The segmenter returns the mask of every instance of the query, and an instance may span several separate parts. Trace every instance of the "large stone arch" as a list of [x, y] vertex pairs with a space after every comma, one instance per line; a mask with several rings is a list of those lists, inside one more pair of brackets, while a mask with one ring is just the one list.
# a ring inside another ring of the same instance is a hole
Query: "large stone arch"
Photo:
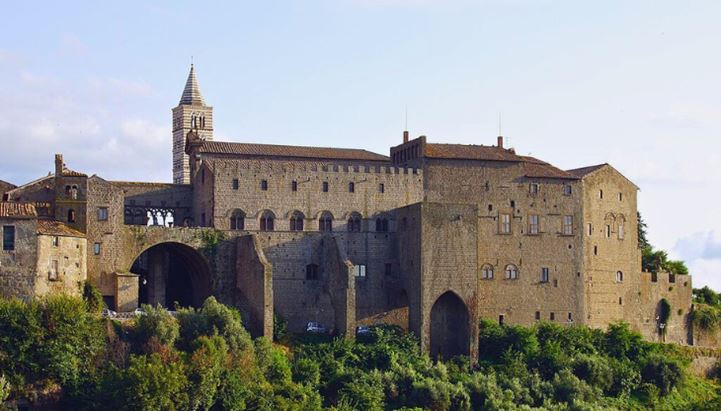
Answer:
[[159, 304], [172, 309], [176, 303], [182, 306], [190, 306], [199, 307], [212, 292], [211, 279], [211, 268], [202, 253], [195, 248], [184, 243], [173, 241], [163, 241], [145, 248], [134, 259], [129, 271], [139, 276], [138, 300], [141, 304], [145, 303], [154, 305]]
[[466, 305], [458, 295], [451, 291], [447, 291], [436, 300], [431, 309], [430, 320], [430, 354], [433, 359], [449, 359], [457, 355], [469, 355], [470, 351], [470, 342], [471, 334], [469, 328], [470, 313]]

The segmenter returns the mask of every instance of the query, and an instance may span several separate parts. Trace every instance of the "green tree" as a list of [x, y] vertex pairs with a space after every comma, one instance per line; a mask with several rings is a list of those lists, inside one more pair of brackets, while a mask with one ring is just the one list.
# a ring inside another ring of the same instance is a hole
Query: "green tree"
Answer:
[[123, 395], [125, 399], [124, 409], [131, 410], [147, 410], [151, 411], [176, 410], [188, 408], [188, 398], [187, 391], [188, 381], [185, 374], [185, 368], [182, 362], [176, 360], [165, 364], [157, 352], [147, 356], [131, 356], [130, 364], [123, 376], [123, 384], [124, 388]]
[[136, 318], [136, 331], [140, 342], [146, 344], [152, 339], [164, 345], [172, 346], [179, 336], [180, 328], [177, 320], [163, 307], [159, 305], [156, 307], [149, 305], [142, 305], [144, 313]]
[[637, 219], [638, 241], [638, 248], [642, 250], [651, 246], [647, 238], [647, 225], [643, 219], [640, 212], [637, 211]]

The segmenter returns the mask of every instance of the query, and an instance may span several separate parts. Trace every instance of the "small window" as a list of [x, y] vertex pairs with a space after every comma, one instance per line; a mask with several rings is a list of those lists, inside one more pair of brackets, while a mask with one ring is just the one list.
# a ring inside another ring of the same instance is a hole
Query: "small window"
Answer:
[[492, 280], [494, 277], [494, 271], [493, 266], [489, 264], [485, 264], [482, 268], [481, 273], [481, 278], [485, 280]]
[[327, 182], [322, 182], [322, 192], [328, 192], [329, 190], [329, 183]]
[[75, 184], [71, 187], [70, 196], [72, 199], [77, 199], [78, 197], [78, 188]]
[[539, 216], [537, 215], [530, 215], [529, 218], [529, 234], [530, 234], [534, 235], [539, 233]]
[[619, 297], [618, 299], [618, 303], [619, 305], [623, 305], [623, 302], [622, 297]]
[[564, 185], [564, 195], [570, 196], [571, 194], [572, 196], [572, 186], [568, 184]]
[[70, 223], [74, 223], [76, 220], [76, 215], [74, 210], [73, 209], [69, 209], [67, 215], [67, 221]]
[[393, 274], [393, 267], [392, 263], [385, 263], [385, 275], [388, 276], [392, 276]]
[[237, 178], [232, 180], [232, 189], [234, 190], [238, 190], [239, 188], [239, 178], [238, 180]]
[[58, 247], [59, 245], [59, 238], [58, 236], [54, 236], [52, 240], [52, 244], [54, 247]]
[[365, 278], [366, 276], [366, 265], [360, 264], [362, 265], [354, 265], [353, 269], [353, 273], [356, 278]]
[[52, 260], [50, 270], [48, 274], [48, 278], [50, 281], [54, 281], [58, 279], [59, 264], [58, 260]]
[[348, 190], [350, 193], [354, 193], [355, 191], [355, 186], [354, 182], [350, 182], [348, 185]]
[[623, 282], [623, 272], [621, 271], [617, 271], [616, 276], [616, 282]]
[[541, 267], [541, 275], [540, 282], [545, 283], [549, 282], [549, 270], [547, 267], [543, 267], [542, 269]]
[[555, 321], [555, 314], [556, 313], [552, 312], [550, 314], [550, 321]]
[[509, 234], [511, 231], [511, 229], [510, 214], [501, 214], [500, 217], [500, 233], [505, 234]]
[[498, 319], [499, 325], [503, 326], [504, 324], [504, 315], [502, 314], [500, 314]]
[[347, 224], [347, 231], [350, 232], [360, 232], [361, 230], [361, 223], [362, 219], [360, 215], [360, 214], [353, 212], [348, 219]]
[[651, 280], [652, 282], [656, 282], [658, 281], [658, 277], [657, 273], [652, 272], [651, 275]]
[[605, 229], [606, 238], [610, 238], [611, 236], [611, 225], [607, 225], [606, 224]]
[[593, 250], [594, 255], [598, 255], [598, 248], [599, 247], [595, 246], [594, 245]]
[[94, 243], [93, 250], [94, 251], [94, 255], [100, 255], [101, 251], [101, 244], [99, 243]]
[[573, 322], [573, 317], [571, 312], [569, 312], [568, 315], [567, 320], [569, 323]]
[[107, 221], [108, 219], [108, 208], [106, 207], [99, 207], [97, 211], [98, 220], [101, 221]]
[[599, 198], [602, 199], [603, 199], [603, 190], [599, 190]]
[[244, 226], [245, 214], [243, 211], [239, 210], [235, 210], [232, 214], [230, 220], [230, 229], [233, 230], [244, 230]]
[[261, 180], [261, 190], [263, 191], [267, 191], [268, 189], [268, 181], [266, 180]]
[[511, 208], [515, 208], [515, 201], [513, 200], [510, 201], [510, 206]]
[[274, 216], [272, 212], [268, 210], [266, 210], [261, 214], [260, 221], [260, 230], [263, 231], [274, 231]]
[[289, 223], [290, 229], [290, 231], [303, 231], [304, 223], [304, 216], [301, 212], [297, 211], [295, 211], [291, 216]]
[[623, 201], [623, 193], [619, 192], [618, 196], [619, 200], [619, 201]]
[[675, 283], [676, 281], [676, 275], [672, 273], [669, 273], [669, 283]]
[[588, 230], [588, 235], [589, 237], [592, 236], [592, 224], [590, 223], [589, 222], [587, 226]]
[[539, 190], [539, 184], [537, 183], [531, 183], [529, 186], [529, 193], [533, 195], [538, 194]]
[[295, 192], [296, 191], [298, 190], [298, 185], [297, 181], [292, 181], [291, 184], [291, 190]]
[[535, 317], [534, 317], [536, 321], [540, 321], [541, 317], [541, 313], [540, 311], [536, 311], [535, 313]]
[[314, 264], [308, 264], [306, 267], [306, 280], [313, 281], [320, 279], [319, 278], [318, 269], [318, 265]]
[[378, 190], [380, 193], [384, 193], [385, 191], [385, 187], [383, 183], [380, 183], [378, 187]]
[[3, 251], [11, 251], [15, 250], [15, 226], [11, 225], [3, 226]]
[[494, 205], [490, 204], [488, 206], [488, 211], [491, 212], [493, 211], [493, 206]]
[[566, 235], [572, 235], [573, 233], [573, 216], [571, 215], [565, 215], [563, 219], [563, 234]]
[[513, 280], [518, 279], [518, 270], [516, 266], [512, 264], [506, 266], [505, 273], [505, 278], [508, 279]]

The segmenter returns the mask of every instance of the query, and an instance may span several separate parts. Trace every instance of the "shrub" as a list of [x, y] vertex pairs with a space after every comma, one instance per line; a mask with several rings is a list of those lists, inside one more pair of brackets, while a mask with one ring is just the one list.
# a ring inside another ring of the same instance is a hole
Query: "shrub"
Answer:
[[293, 373], [295, 381], [302, 384], [308, 385], [312, 387], [317, 387], [320, 381], [320, 367], [316, 362], [307, 358], [302, 358], [294, 362], [293, 367]]
[[129, 368], [123, 373], [123, 396], [125, 400], [124, 409], [133, 410], [171, 410], [187, 408], [188, 398], [186, 391], [188, 384], [183, 364], [179, 362], [164, 363], [158, 354], [154, 353], [148, 356], [131, 356]]
[[590, 385], [598, 388], [604, 392], [609, 392], [614, 382], [614, 378], [613, 371], [606, 360], [600, 357], [582, 356], [575, 360], [573, 367], [573, 372], [576, 376]]
[[220, 303], [213, 297], [208, 297], [199, 310], [189, 308], [179, 310], [177, 318], [180, 325], [180, 337], [179, 348], [187, 350], [195, 339], [201, 335], [210, 336], [217, 334], [224, 338], [230, 351], [241, 351], [252, 348], [252, 341], [249, 334], [242, 325], [240, 313], [236, 310]]
[[385, 405], [384, 401], [385, 397], [381, 374], [376, 370], [365, 373], [361, 373], [355, 378], [345, 384], [339, 391], [339, 401], [342, 403], [352, 404], [355, 409], [364, 410], [383, 410]]
[[172, 346], [179, 336], [180, 328], [178, 322], [166, 309], [159, 305], [156, 307], [149, 305], [143, 305], [142, 307], [145, 313], [136, 318], [136, 332], [141, 343], [146, 343], [153, 337], [162, 344]]
[[628, 323], [622, 322], [616, 322], [609, 325], [605, 335], [605, 351], [615, 358], [622, 359], [626, 358], [633, 360], [639, 358], [640, 355], [646, 351], [646, 346], [640, 334], [630, 330]]
[[273, 337], [274, 341], [279, 341], [284, 338], [287, 334], [287, 322], [284, 318], [279, 315], [274, 313], [273, 320]]
[[691, 314], [691, 319], [694, 325], [699, 328], [708, 331], [713, 331], [718, 329], [721, 322], [721, 316], [718, 309], [709, 305], [697, 304]]
[[579, 401], [588, 401], [594, 399], [599, 393], [590, 386], [575, 376], [569, 369], [564, 369], [555, 375], [552, 382], [555, 389], [555, 398], [560, 402], [573, 403]]
[[209, 409], [214, 403], [216, 398], [216, 394], [221, 383], [221, 375], [228, 355], [226, 342], [219, 336], [208, 337], [201, 336], [194, 343], [195, 349], [189, 359], [189, 372], [188, 379], [189, 383], [190, 409]]
[[104, 306], [105, 306], [102, 295], [93, 282], [85, 281], [83, 289], [83, 298], [87, 305], [89, 311], [95, 313], [100, 313]]
[[645, 360], [641, 370], [642, 381], [653, 384], [658, 388], [661, 395], [666, 395], [676, 386], [680, 383], [683, 377], [683, 370], [678, 360], [658, 354], [650, 356]]

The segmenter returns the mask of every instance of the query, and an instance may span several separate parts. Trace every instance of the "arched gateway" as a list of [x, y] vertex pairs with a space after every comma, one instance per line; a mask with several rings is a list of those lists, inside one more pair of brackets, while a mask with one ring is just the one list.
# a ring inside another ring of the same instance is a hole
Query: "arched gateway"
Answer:
[[176, 242], [163, 242], [148, 248], [139, 255], [133, 263], [130, 272], [139, 275], [139, 303], [155, 305], [159, 304], [172, 309], [175, 305], [199, 307], [211, 293], [210, 269], [205, 259], [199, 251], [187, 245]]
[[449, 359], [457, 355], [469, 355], [470, 348], [469, 319], [468, 309], [464, 303], [455, 293], [448, 291], [439, 297], [434, 304], [431, 310], [430, 335], [430, 352], [431, 358], [438, 359]]

